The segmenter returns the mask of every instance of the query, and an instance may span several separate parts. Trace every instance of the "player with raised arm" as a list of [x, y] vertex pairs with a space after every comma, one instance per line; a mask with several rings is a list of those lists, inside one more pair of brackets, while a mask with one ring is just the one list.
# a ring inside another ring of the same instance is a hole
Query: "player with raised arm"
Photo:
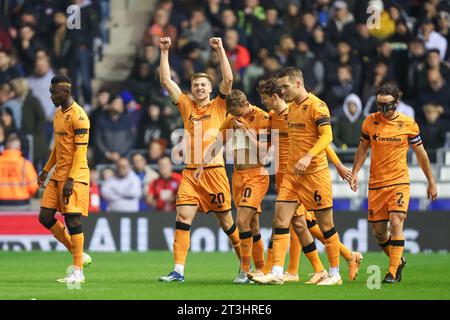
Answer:
[[365, 161], [369, 147], [371, 148], [371, 157], [368, 202], [368, 220], [371, 224], [372, 231], [378, 243], [389, 258], [389, 268], [382, 283], [393, 283], [401, 281], [401, 277], [406, 261], [402, 256], [404, 247], [404, 241], [403, 227], [409, 205], [410, 185], [407, 157], [408, 150], [411, 145], [416, 155], [418, 162], [428, 181], [427, 198], [435, 200], [437, 196], [437, 190], [427, 153], [423, 145], [417, 123], [411, 118], [396, 111], [397, 106], [401, 97], [401, 92], [395, 85], [385, 84], [378, 88], [376, 95], [376, 104], [378, 112], [370, 114], [363, 122], [360, 143], [355, 155], [351, 185], [353, 192], [358, 190], [358, 174]]
[[[280, 188], [283, 177], [286, 172], [289, 152], [289, 134], [287, 118], [288, 110], [288, 104], [283, 100], [281, 87], [277, 78], [272, 78], [265, 81], [261, 81], [258, 86], [258, 91], [261, 97], [263, 103], [270, 111], [272, 145], [277, 152], [274, 156], [274, 160], [278, 163], [275, 165], [276, 171], [275, 180], [277, 193]], [[291, 235], [289, 249], [290, 260], [287, 270], [283, 276], [284, 282], [289, 281], [299, 281], [298, 273], [301, 249], [301, 245], [297, 235], [293, 228], [299, 216], [305, 215], [308, 228], [311, 234], [324, 244], [325, 242], [323, 234], [318, 226], [313, 212], [309, 212], [304, 213], [306, 207], [302, 204], [298, 207], [294, 216], [291, 221], [290, 230]], [[353, 252], [340, 243], [340, 252], [343, 257], [348, 263], [350, 280], [355, 280], [363, 257], [361, 253], [357, 252]], [[342, 179], [349, 181], [351, 180], [351, 170], [343, 165], [332, 148], [329, 145], [326, 149], [327, 156], [335, 166]], [[270, 272], [273, 264], [272, 239], [269, 243], [268, 254], [264, 269], [264, 273]]]
[[220, 85], [220, 94], [211, 101], [210, 96], [212, 89], [211, 81], [208, 75], [204, 73], [196, 73], [191, 76], [191, 92], [193, 99], [182, 93], [178, 85], [170, 77], [169, 52], [172, 39], [165, 37], [160, 39], [160, 83], [168, 92], [173, 103], [177, 105], [184, 123], [184, 159], [186, 166], [182, 173], [182, 179], [176, 198], [176, 204], [177, 210], [173, 248], [174, 262], [174, 270], [167, 275], [160, 277], [160, 281], [184, 281], [184, 268], [190, 244], [190, 228], [198, 209], [205, 213], [214, 212], [223, 231], [227, 234], [238, 257], [240, 260], [240, 247], [239, 232], [233, 220], [231, 213], [231, 194], [222, 156], [217, 157], [215, 162], [204, 168], [204, 173], [198, 181], [194, 178], [193, 173], [202, 162], [204, 151], [214, 140], [226, 115], [225, 97], [230, 94], [233, 80], [232, 71], [220, 38], [211, 38], [209, 42], [211, 46], [217, 53], [219, 57], [223, 79]]
[[280, 72], [278, 80], [282, 89], [283, 99], [290, 104], [287, 119], [290, 139], [287, 171], [282, 180], [275, 208], [275, 216], [273, 222], [273, 264], [272, 273], [262, 276], [249, 277], [256, 282], [266, 284], [283, 284], [283, 268], [285, 257], [290, 240], [289, 231], [289, 226], [299, 204], [304, 204], [306, 211], [313, 211], [320, 229], [324, 236], [327, 255], [329, 262], [329, 275], [325, 270], [319, 258], [313, 237], [310, 232], [309, 233], [304, 213], [297, 219], [296, 230], [300, 231], [298, 235], [305, 254], [310, 261], [314, 269], [314, 274], [310, 282], [320, 285], [337, 285], [342, 284], [339, 268], [340, 242], [333, 221], [332, 183], [325, 151], [332, 140], [332, 134], [329, 109], [324, 102], [311, 93], [307, 92], [304, 86], [303, 74], [300, 69], [289, 67]]
[[[50, 90], [52, 101], [57, 109], [55, 113], [53, 126], [55, 143], [51, 154], [38, 179], [38, 183], [41, 188], [45, 188], [41, 202], [39, 217], [40, 223], [50, 231], [58, 241], [62, 243], [73, 256], [73, 267], [65, 278], [59, 279], [58, 282], [75, 283], [84, 282], [83, 266], [89, 265], [92, 261], [91, 257], [83, 252], [84, 236], [81, 224], [81, 216], [88, 216], [90, 171], [87, 162], [87, 149], [90, 124], [89, 119], [82, 107], [75, 102], [71, 94], [71, 81], [67, 76], [57, 75], [52, 78]], [[55, 219], [56, 210], [64, 216], [66, 228], [62, 223]], [[55, 171], [51, 177], [49, 183], [45, 186], [48, 173], [55, 166]]]
[[[262, 162], [267, 152], [270, 135], [270, 124], [269, 115], [261, 109], [249, 103], [245, 94], [239, 90], [234, 90], [226, 98], [227, 110], [229, 114], [223, 123], [215, 143], [210, 146], [205, 154], [210, 155], [214, 152], [213, 159], [221, 148], [228, 140], [233, 139], [234, 171], [232, 181], [233, 200], [237, 209], [237, 222], [241, 244], [241, 260], [240, 271], [233, 283], [250, 283], [246, 273], [250, 271], [252, 255], [255, 266], [255, 274], [263, 275], [264, 261], [264, 249], [259, 228], [259, 216], [262, 212], [261, 204], [267, 192], [270, 181], [267, 170]], [[194, 174], [197, 180], [202, 176], [204, 166], [200, 166]], [[209, 160], [204, 162], [208, 164]]]

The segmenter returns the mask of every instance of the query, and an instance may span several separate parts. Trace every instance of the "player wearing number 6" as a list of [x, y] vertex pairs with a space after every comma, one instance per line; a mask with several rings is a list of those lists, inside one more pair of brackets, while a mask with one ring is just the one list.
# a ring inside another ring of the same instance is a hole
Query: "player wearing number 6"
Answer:
[[340, 240], [334, 226], [332, 212], [332, 191], [331, 178], [326, 157], [326, 149], [332, 141], [332, 134], [329, 110], [325, 103], [311, 93], [306, 91], [301, 70], [294, 68], [287, 68], [280, 73], [278, 78], [284, 100], [290, 104], [287, 119], [290, 142], [287, 169], [282, 180], [275, 208], [275, 216], [273, 222], [273, 264], [272, 273], [262, 276], [249, 276], [256, 282], [266, 284], [283, 284], [283, 267], [286, 253], [290, 242], [289, 227], [299, 205], [303, 204], [307, 211], [314, 211], [317, 222], [325, 240], [326, 250], [330, 265], [329, 276], [321, 264], [313, 238], [308, 229], [304, 211], [297, 218], [298, 235], [304, 251], [314, 268], [318, 285], [333, 285], [343, 283], [339, 271]]
[[177, 212], [173, 248], [175, 269], [167, 275], [160, 277], [160, 281], [184, 281], [184, 267], [190, 243], [190, 228], [198, 209], [205, 213], [214, 212], [223, 230], [228, 236], [240, 260], [239, 234], [231, 214], [231, 197], [229, 183], [225, 170], [222, 156], [217, 157], [216, 161], [205, 168], [205, 172], [200, 180], [194, 179], [193, 173], [199, 165], [203, 163], [202, 158], [205, 150], [214, 140], [226, 115], [225, 97], [230, 94], [233, 80], [232, 71], [220, 38], [210, 38], [210, 44], [219, 56], [223, 80], [220, 85], [220, 93], [215, 99], [209, 100], [212, 89], [211, 81], [208, 75], [204, 73], [199, 73], [191, 75], [191, 90], [192, 98], [182, 93], [178, 85], [171, 79], [168, 55], [171, 44], [171, 39], [167, 37], [160, 39], [160, 81], [162, 85], [168, 92], [173, 103], [177, 105], [184, 123], [184, 142], [183, 153], [186, 166], [182, 173], [182, 178], [176, 199]]
[[411, 145], [417, 157], [418, 162], [428, 181], [427, 197], [433, 200], [437, 198], [437, 190], [427, 153], [424, 148], [417, 123], [411, 118], [395, 111], [401, 96], [400, 90], [394, 85], [387, 84], [382, 86], [377, 90], [376, 101], [378, 112], [369, 115], [362, 124], [361, 140], [355, 155], [351, 185], [353, 191], [358, 190], [358, 173], [365, 161], [369, 147], [371, 148], [371, 157], [368, 202], [368, 219], [371, 225], [374, 236], [389, 258], [389, 269], [382, 283], [393, 283], [401, 281], [401, 274], [406, 261], [402, 256], [404, 245], [403, 224], [408, 210], [410, 189], [409, 182], [409, 175], [407, 163], [407, 151]]

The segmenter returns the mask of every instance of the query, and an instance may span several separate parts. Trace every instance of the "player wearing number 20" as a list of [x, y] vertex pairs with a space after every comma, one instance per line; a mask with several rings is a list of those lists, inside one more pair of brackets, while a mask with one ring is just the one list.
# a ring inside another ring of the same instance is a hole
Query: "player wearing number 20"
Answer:
[[160, 81], [162, 85], [168, 92], [173, 103], [177, 105], [184, 123], [184, 142], [183, 153], [186, 166], [182, 173], [182, 178], [176, 199], [177, 213], [173, 249], [175, 268], [166, 276], [160, 277], [160, 281], [184, 281], [184, 267], [190, 244], [190, 228], [198, 209], [205, 213], [214, 212], [223, 230], [228, 236], [240, 260], [240, 247], [239, 233], [231, 214], [231, 196], [229, 182], [225, 170], [222, 156], [217, 157], [217, 161], [206, 167], [203, 176], [198, 180], [194, 179], [194, 173], [197, 167], [203, 163], [203, 156], [206, 149], [213, 142], [226, 116], [225, 97], [231, 93], [233, 79], [232, 71], [220, 38], [210, 38], [210, 45], [217, 53], [219, 57], [223, 79], [220, 86], [220, 93], [215, 99], [209, 100], [212, 89], [211, 81], [208, 75], [204, 73], [198, 73], [191, 76], [191, 90], [192, 98], [182, 93], [179, 87], [170, 77], [170, 67], [168, 57], [172, 39], [166, 37], [160, 39]]

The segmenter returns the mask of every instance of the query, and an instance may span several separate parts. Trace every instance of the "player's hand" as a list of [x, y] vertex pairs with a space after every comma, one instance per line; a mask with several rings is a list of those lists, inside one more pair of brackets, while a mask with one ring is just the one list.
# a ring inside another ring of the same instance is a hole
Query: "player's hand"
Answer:
[[245, 124], [240, 121], [236, 119], [234, 119], [234, 123], [233, 125], [234, 129], [241, 130], [245, 130], [246, 128]]
[[201, 165], [194, 171], [193, 176], [196, 181], [199, 181], [201, 177], [204, 167], [205, 166]]
[[353, 173], [352, 172], [352, 177], [350, 182], [348, 183], [350, 183], [350, 187], [352, 191], [356, 192], [357, 191], [359, 186], [358, 183], [359, 185], [358, 179], [358, 175]]
[[352, 179], [352, 170], [346, 167], [341, 163], [340, 164], [336, 166], [338, 173], [342, 179], [350, 183], [351, 183]]
[[170, 37], [164, 37], [160, 38], [160, 49], [166, 51], [170, 49], [171, 45], [171, 41]]
[[437, 196], [437, 187], [435, 183], [436, 182], [433, 182], [429, 184], [427, 190], [427, 199], [436, 200]]
[[69, 203], [69, 199], [70, 197], [73, 193], [74, 183], [73, 179], [69, 178], [68, 179], [64, 185], [63, 190], [63, 200], [65, 205], [67, 205]]
[[214, 50], [222, 49], [223, 48], [222, 39], [219, 37], [214, 37], [210, 39], [209, 42], [211, 46]]
[[37, 182], [39, 187], [43, 189], [45, 188], [45, 182], [47, 178], [48, 174], [48, 172], [44, 170], [43, 170], [39, 176]]
[[309, 166], [311, 162], [313, 157], [309, 153], [299, 160], [295, 166], [295, 168], [294, 172], [296, 175], [300, 175], [304, 173]]

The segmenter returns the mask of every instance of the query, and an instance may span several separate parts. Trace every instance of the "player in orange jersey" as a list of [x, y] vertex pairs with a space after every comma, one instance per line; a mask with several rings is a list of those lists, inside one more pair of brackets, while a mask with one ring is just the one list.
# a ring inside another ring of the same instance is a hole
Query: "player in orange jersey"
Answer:
[[370, 114], [363, 123], [360, 143], [354, 159], [353, 172], [351, 187], [355, 192], [358, 188], [358, 174], [365, 161], [369, 147], [371, 148], [371, 156], [368, 203], [368, 220], [371, 224], [374, 236], [389, 258], [389, 269], [382, 283], [393, 283], [401, 281], [401, 273], [407, 261], [402, 257], [404, 245], [403, 227], [409, 204], [410, 184], [407, 162], [407, 153], [411, 144], [420, 166], [428, 181], [427, 198], [435, 200], [437, 196], [437, 189], [430, 165], [429, 159], [423, 145], [417, 123], [411, 118], [396, 111], [401, 95], [400, 90], [394, 85], [386, 84], [377, 89], [376, 102], [378, 112]]
[[[214, 152], [214, 156], [228, 140], [233, 139], [234, 172], [232, 182], [233, 199], [237, 210], [237, 223], [241, 244], [241, 262], [239, 275], [234, 279], [233, 283], [249, 283], [246, 273], [250, 271], [252, 255], [256, 269], [254, 273], [261, 274], [264, 266], [264, 248], [259, 230], [259, 219], [258, 214], [262, 213], [260, 206], [268, 189], [270, 181], [267, 170], [261, 160], [267, 153], [270, 131], [270, 122], [269, 115], [259, 108], [250, 104], [242, 91], [234, 90], [226, 97], [227, 110], [229, 114], [223, 123], [215, 144], [210, 146], [206, 153], [208, 155]], [[203, 172], [203, 166], [200, 166], [195, 173], [195, 177], [199, 180]]]
[[320, 285], [337, 285], [342, 283], [339, 268], [340, 240], [333, 223], [332, 206], [332, 184], [325, 150], [332, 140], [332, 134], [329, 110], [325, 103], [311, 93], [307, 92], [304, 86], [303, 75], [300, 69], [290, 67], [283, 70], [279, 75], [279, 83], [282, 89], [283, 99], [289, 103], [288, 120], [289, 136], [290, 140], [287, 170], [282, 180], [276, 203], [273, 227], [273, 247], [274, 265], [270, 274], [251, 278], [257, 283], [283, 284], [283, 268], [285, 257], [289, 243], [289, 226], [299, 204], [303, 204], [308, 211], [313, 211], [324, 237], [327, 254], [330, 266], [328, 275], [321, 262], [312, 236], [308, 229], [305, 217], [306, 212], [297, 219], [296, 227], [300, 231], [298, 235], [305, 254], [310, 261], [314, 269], [314, 274], [310, 282]]
[[[81, 216], [87, 216], [89, 204], [89, 190], [90, 174], [87, 162], [87, 148], [89, 137], [90, 122], [83, 108], [74, 101], [71, 95], [71, 81], [67, 76], [57, 75], [52, 78], [50, 90], [52, 101], [57, 109], [54, 116], [54, 134], [55, 145], [47, 162], [38, 179], [38, 183], [41, 188], [45, 188], [41, 202], [41, 207], [39, 215], [39, 220], [42, 225], [51, 231], [55, 238], [64, 245], [73, 256], [73, 267], [65, 278], [57, 280], [59, 282], [79, 283], [84, 282], [83, 266], [89, 264], [92, 260], [87, 254], [83, 253], [84, 235], [81, 224]], [[62, 223], [55, 219], [56, 210], [63, 214], [68, 231]], [[49, 171], [55, 166], [55, 171], [46, 187], [45, 184]]]
[[201, 179], [197, 181], [193, 175], [196, 168], [203, 163], [203, 155], [205, 150], [214, 140], [226, 115], [225, 96], [230, 94], [233, 80], [232, 71], [220, 38], [210, 38], [210, 46], [218, 53], [223, 79], [220, 85], [220, 94], [211, 101], [210, 96], [212, 89], [211, 81], [208, 75], [204, 73], [199, 73], [191, 75], [191, 90], [192, 98], [182, 93], [178, 85], [171, 79], [169, 62], [168, 57], [172, 39], [166, 37], [160, 39], [160, 81], [162, 85], [168, 92], [173, 103], [177, 105], [184, 123], [184, 159], [186, 166], [182, 173], [182, 179], [176, 198], [177, 211], [173, 249], [175, 269], [167, 275], [160, 277], [160, 281], [184, 281], [184, 267], [190, 243], [190, 228], [198, 209], [205, 213], [214, 212], [217, 219], [224, 232], [228, 235], [238, 257], [240, 259], [240, 248], [239, 233], [231, 214], [231, 194], [222, 156], [217, 157], [216, 161], [207, 166]]
[[[258, 86], [258, 90], [263, 102], [270, 111], [272, 145], [277, 153], [274, 156], [276, 172], [275, 180], [277, 192], [279, 190], [283, 177], [286, 172], [289, 152], [289, 137], [287, 117], [288, 111], [288, 105], [282, 98], [281, 87], [275, 77], [266, 81], [261, 81]], [[290, 231], [291, 235], [289, 250], [290, 257], [288, 269], [283, 276], [284, 281], [298, 281], [298, 271], [301, 248], [301, 245], [296, 234], [293, 229], [299, 216], [303, 215], [305, 208], [301, 203], [291, 221]], [[363, 257], [360, 252], [352, 252], [341, 243], [340, 246], [340, 253], [348, 263], [349, 269], [349, 279], [353, 281], [356, 277]], [[326, 147], [327, 156], [333, 163], [342, 179], [349, 181], [351, 180], [351, 170], [347, 168], [342, 164], [331, 146]], [[306, 219], [307, 225], [311, 234], [324, 244], [324, 239], [323, 234], [317, 224], [313, 212], [306, 212]], [[269, 243], [267, 262], [265, 266], [265, 273], [271, 271], [273, 265], [272, 240]]]

